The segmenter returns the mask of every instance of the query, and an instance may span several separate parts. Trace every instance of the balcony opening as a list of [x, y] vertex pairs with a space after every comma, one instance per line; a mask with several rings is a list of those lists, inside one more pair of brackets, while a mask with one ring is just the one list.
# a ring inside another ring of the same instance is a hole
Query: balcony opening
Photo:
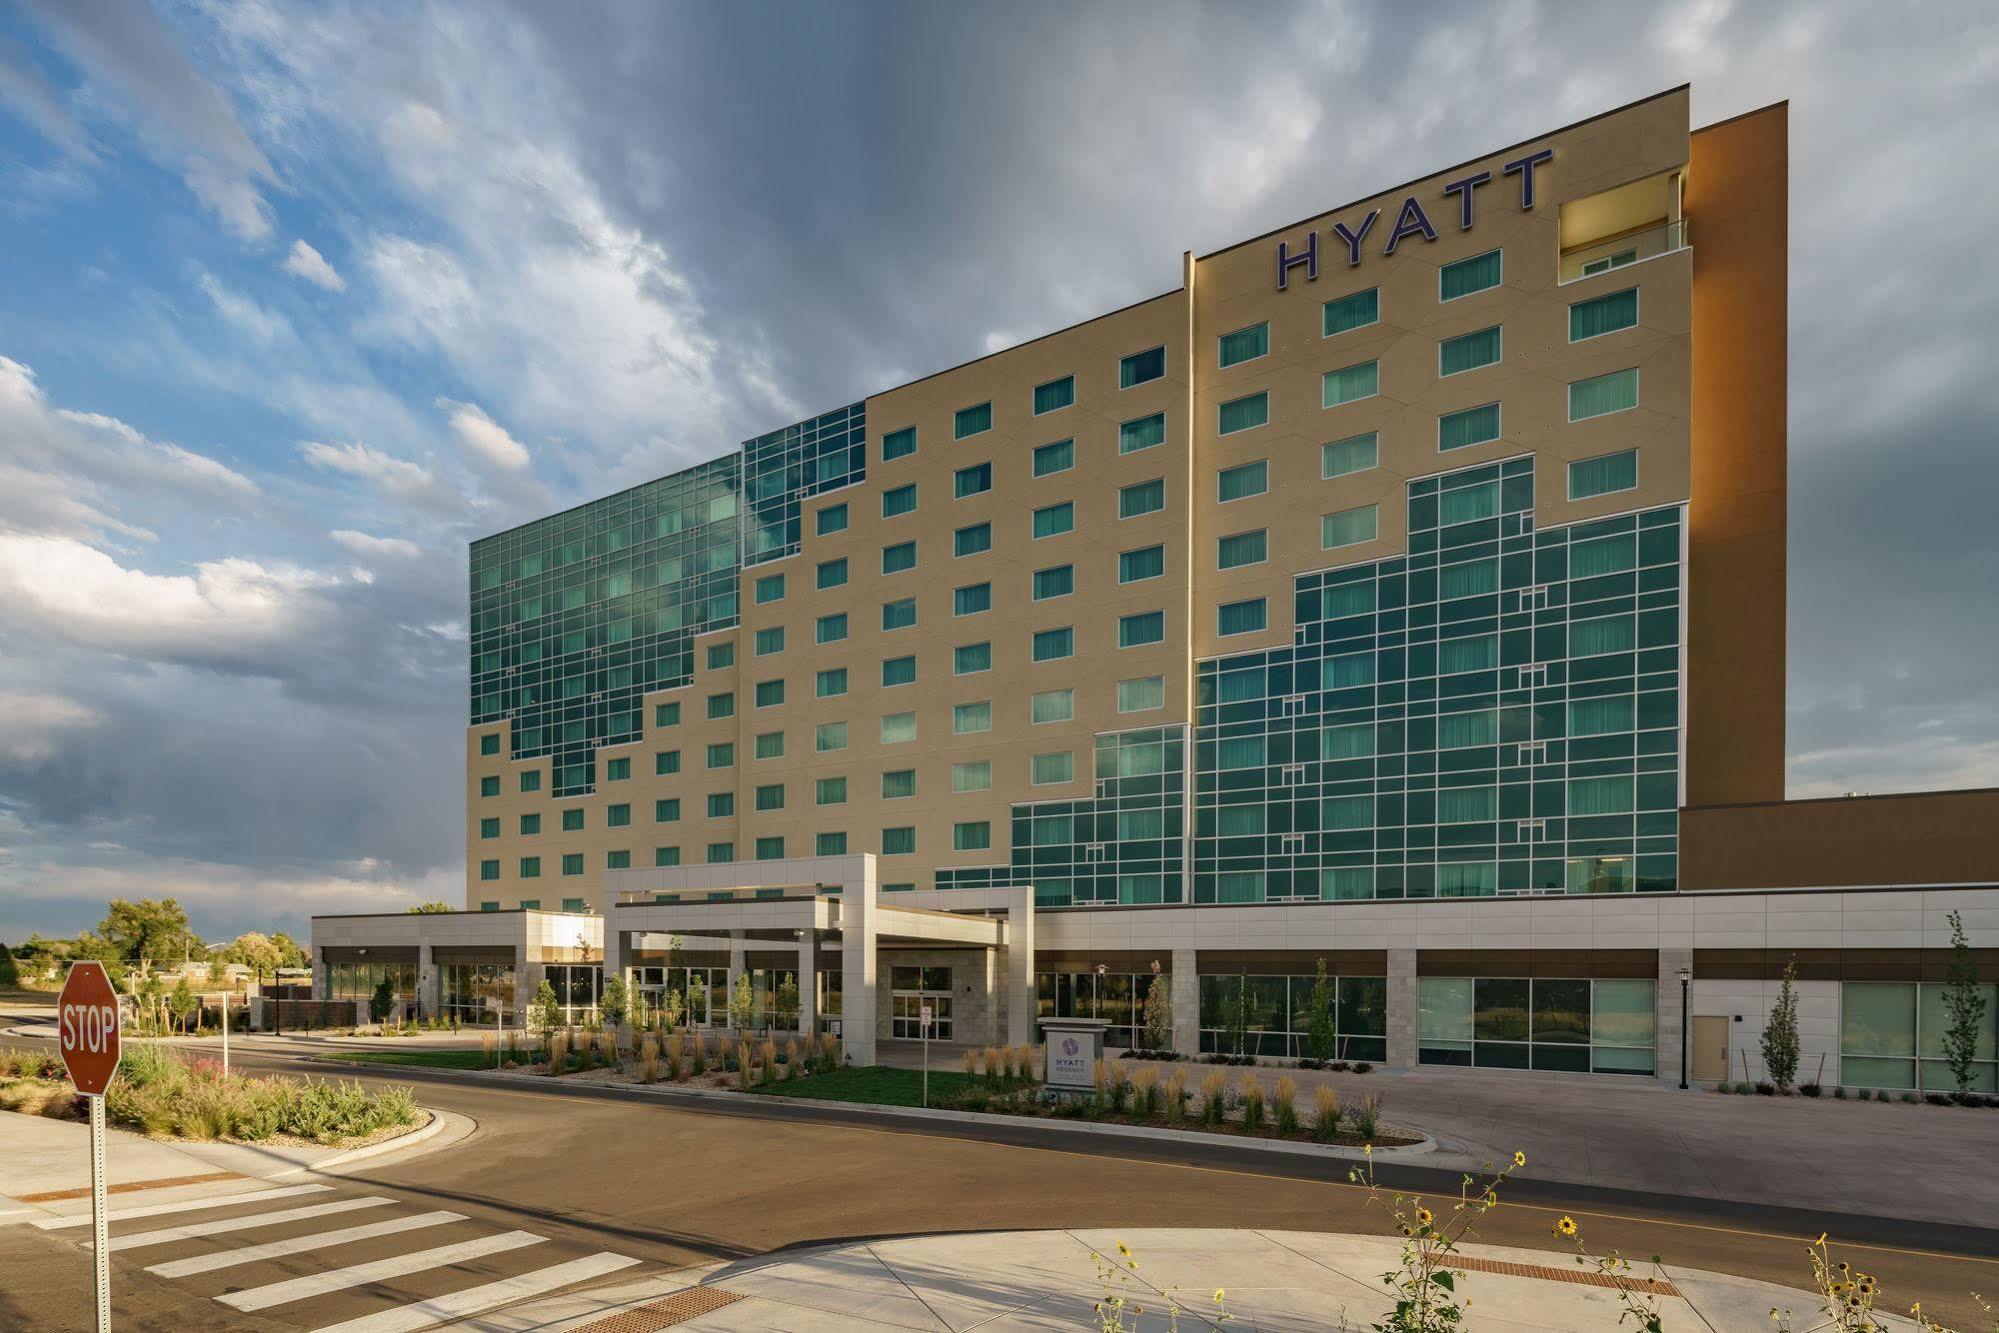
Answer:
[[1690, 243], [1685, 219], [1682, 213], [1684, 170], [1671, 170], [1600, 193], [1564, 203], [1560, 210], [1560, 281], [1567, 282], [1605, 272], [1684, 248]]

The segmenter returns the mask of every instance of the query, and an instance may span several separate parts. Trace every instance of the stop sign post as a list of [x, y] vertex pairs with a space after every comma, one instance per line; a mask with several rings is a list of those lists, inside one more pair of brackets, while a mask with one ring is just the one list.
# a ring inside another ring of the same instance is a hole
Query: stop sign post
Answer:
[[122, 1036], [118, 998], [102, 963], [86, 960], [72, 963], [59, 998], [59, 1047], [65, 1067], [77, 1092], [88, 1098], [90, 1117], [96, 1317], [97, 1333], [110, 1333], [110, 1316], [106, 1184], [104, 1094], [117, 1072]]

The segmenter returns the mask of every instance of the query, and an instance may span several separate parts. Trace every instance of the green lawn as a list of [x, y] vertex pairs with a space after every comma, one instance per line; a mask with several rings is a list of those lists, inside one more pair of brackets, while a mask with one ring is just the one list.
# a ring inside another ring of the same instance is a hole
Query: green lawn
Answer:
[[361, 1051], [331, 1053], [323, 1058], [356, 1063], [404, 1065], [451, 1069], [480, 1069], [493, 1067], [495, 1058], [480, 1050], [408, 1049], [404, 1050]]
[[[765, 1085], [754, 1090], [771, 1095], [913, 1107], [921, 1103], [921, 1071], [878, 1066], [846, 1067], [800, 1080]], [[930, 1104], [935, 1106], [964, 1089], [968, 1081], [965, 1074], [932, 1070], [929, 1077]]]

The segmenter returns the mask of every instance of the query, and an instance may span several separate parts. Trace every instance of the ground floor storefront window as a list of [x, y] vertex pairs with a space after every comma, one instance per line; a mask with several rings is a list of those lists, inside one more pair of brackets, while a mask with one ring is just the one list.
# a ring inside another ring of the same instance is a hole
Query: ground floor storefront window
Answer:
[[[1200, 1045], [1203, 1052], [1284, 1057], [1312, 1056], [1310, 1035], [1316, 974], [1259, 975], [1239, 973], [1200, 976]], [[1386, 978], [1376, 976], [1329, 976], [1335, 1036], [1332, 1059], [1377, 1062], [1386, 1061]], [[1232, 1031], [1238, 1027], [1242, 1033], [1240, 1052]]]
[[[1957, 1079], [1944, 1060], [1944, 1041], [1951, 1022], [1946, 1003], [1947, 986], [1939, 983], [1891, 982], [1847, 982], [1842, 984], [1841, 1083], [1856, 1087], [1949, 1092], [1957, 1091]], [[1980, 986], [1986, 1002], [1973, 1063], [1971, 1089], [1988, 1093], [1996, 1090], [1995, 1034], [1999, 1034], [1999, 985]]]
[[896, 966], [891, 968], [891, 1036], [900, 1039], [917, 1039], [923, 1036], [922, 1011], [926, 1006], [931, 1010], [932, 1024], [928, 1035], [932, 1040], [953, 1041], [952, 994], [951, 968], [944, 966]]
[[381, 981], [386, 978], [390, 981], [393, 995], [399, 1003], [414, 1004], [417, 993], [417, 965], [413, 962], [329, 961], [326, 966], [326, 991], [322, 998], [335, 1001], [350, 1000], [366, 1001], [372, 999]]
[[1419, 979], [1419, 1059], [1421, 1063], [1538, 1070], [1652, 1075], [1655, 1071], [1656, 982], [1642, 979], [1556, 979], [1427, 977]]
[[[1136, 973], [1103, 971], [1037, 973], [1037, 1018], [1094, 1018], [1107, 1022], [1105, 1041], [1108, 1046], [1130, 1048], [1144, 1045], [1143, 1022], [1144, 1003], [1155, 978], [1150, 971]], [[1157, 982], [1170, 986], [1170, 978], [1162, 973]]]
[[470, 1023], [489, 1023], [495, 1020], [494, 1006], [510, 1024], [519, 1021], [515, 1007], [516, 970], [512, 962], [444, 962], [437, 967], [440, 1016]]
[[698, 1028], [725, 1025], [727, 1017], [728, 971], [726, 967], [688, 966], [679, 967], [648, 966], [631, 969], [646, 1011], [657, 1014], [664, 1010], [668, 991], [676, 992], [680, 997], [683, 1026]]
[[551, 964], [544, 967], [544, 974], [562, 1008], [565, 1022], [582, 1022], [596, 1012], [601, 984], [601, 971], [595, 964]]

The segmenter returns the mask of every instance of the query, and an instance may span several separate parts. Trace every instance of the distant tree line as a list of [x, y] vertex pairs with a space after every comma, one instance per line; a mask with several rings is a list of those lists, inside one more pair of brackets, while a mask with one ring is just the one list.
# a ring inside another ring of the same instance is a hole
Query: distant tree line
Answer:
[[305, 948], [285, 932], [246, 932], [225, 943], [207, 944], [193, 929], [187, 914], [175, 898], [110, 901], [97, 929], [62, 938], [49, 938], [36, 933], [12, 948], [0, 943], [0, 985], [43, 984], [59, 979], [73, 960], [101, 961], [122, 990], [134, 974], [143, 979], [160, 970], [179, 970], [196, 961], [209, 963], [211, 977], [220, 982], [224, 966], [236, 963], [271, 976], [280, 968], [299, 968], [308, 965]]

